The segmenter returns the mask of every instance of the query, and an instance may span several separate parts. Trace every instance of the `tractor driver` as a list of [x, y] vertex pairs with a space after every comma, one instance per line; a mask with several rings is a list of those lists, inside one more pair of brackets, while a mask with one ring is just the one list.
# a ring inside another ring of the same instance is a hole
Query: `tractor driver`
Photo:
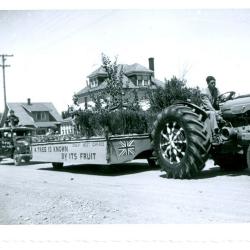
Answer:
[[219, 95], [219, 91], [217, 87], [216, 86], [216, 79], [212, 76], [207, 76], [206, 80], [207, 84], [207, 88], [206, 88], [201, 91], [201, 95], [202, 105], [209, 115], [210, 119], [210, 125], [213, 132], [213, 136], [215, 136], [217, 135], [219, 131], [218, 124], [218, 120], [223, 120], [219, 113], [220, 113], [218, 104], [217, 99]]

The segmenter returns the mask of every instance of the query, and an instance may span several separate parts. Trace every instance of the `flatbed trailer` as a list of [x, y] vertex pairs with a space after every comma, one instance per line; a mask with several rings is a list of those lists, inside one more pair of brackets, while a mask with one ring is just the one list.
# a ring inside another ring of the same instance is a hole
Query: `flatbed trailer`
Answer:
[[60, 140], [37, 142], [32, 142], [31, 146], [32, 156], [32, 161], [43, 162], [51, 162], [54, 168], [60, 168], [66, 165], [78, 165], [87, 164], [110, 165], [123, 163], [131, 161], [135, 159], [147, 159], [149, 163], [153, 164], [152, 157], [152, 148], [149, 134], [129, 134], [125, 135], [120, 135], [116, 136], [114, 135], [107, 137], [101, 137], [81, 138], [66, 140], [62, 139]]

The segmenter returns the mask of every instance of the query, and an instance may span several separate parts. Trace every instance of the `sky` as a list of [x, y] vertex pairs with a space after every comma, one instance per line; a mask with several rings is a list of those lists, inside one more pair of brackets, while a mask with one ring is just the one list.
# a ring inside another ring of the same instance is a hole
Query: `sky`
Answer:
[[[105, 54], [113, 60], [118, 55], [118, 63], [132, 64], [137, 63], [148, 67], [148, 57], [155, 57], [155, 77], [160, 80], [169, 79], [173, 76], [182, 77], [184, 74], [188, 86], [202, 88], [206, 86], [205, 76], [212, 75], [217, 79], [217, 85], [221, 92], [234, 90], [238, 94], [245, 94], [250, 93], [250, 82], [248, 65], [250, 60], [250, 9], [239, 9], [232, 9], [133, 9], [108, 9], [58, 10], [0, 10], [0, 54], [11, 54], [15, 56], [7, 58], [6, 64], [12, 65], [5, 69], [7, 102], [26, 102], [28, 97], [34, 102], [52, 102], [59, 112], [67, 109], [67, 105], [72, 105], [72, 95], [86, 86], [87, 76], [101, 65], [101, 53]], [[2, 67], [0, 70], [0, 113], [4, 108], [3, 93]]]

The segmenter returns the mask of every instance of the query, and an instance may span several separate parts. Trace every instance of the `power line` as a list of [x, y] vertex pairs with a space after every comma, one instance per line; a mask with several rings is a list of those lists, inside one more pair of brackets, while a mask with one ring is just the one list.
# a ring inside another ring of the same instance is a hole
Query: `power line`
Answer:
[[14, 55], [1, 54], [3, 55], [0, 55], [1, 58], [2, 56], [2, 64], [0, 64], [0, 68], [1, 67], [3, 68], [2, 73], [3, 71], [3, 84], [4, 100], [4, 108], [6, 111], [7, 103], [6, 96], [6, 92], [5, 77], [5, 67], [10, 67], [10, 65], [6, 65], [5, 62], [7, 60], [6, 57], [11, 57]]

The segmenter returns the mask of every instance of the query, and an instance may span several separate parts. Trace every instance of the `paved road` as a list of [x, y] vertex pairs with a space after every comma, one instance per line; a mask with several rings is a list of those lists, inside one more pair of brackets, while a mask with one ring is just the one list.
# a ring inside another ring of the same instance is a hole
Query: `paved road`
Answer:
[[221, 172], [218, 167], [213, 165], [213, 161], [208, 161], [206, 167], [195, 179], [187, 180], [174, 180], [164, 178], [164, 173], [157, 170], [150, 169], [146, 163], [142, 161], [122, 165], [110, 173], [105, 173], [100, 166], [67, 166], [61, 171], [53, 170], [51, 164], [32, 164], [24, 166], [14, 166], [11, 161], [4, 161], [0, 166], [0, 224], [67, 224], [72, 223], [76, 224], [123, 223], [237, 223], [250, 222], [250, 169], [239, 172]]

